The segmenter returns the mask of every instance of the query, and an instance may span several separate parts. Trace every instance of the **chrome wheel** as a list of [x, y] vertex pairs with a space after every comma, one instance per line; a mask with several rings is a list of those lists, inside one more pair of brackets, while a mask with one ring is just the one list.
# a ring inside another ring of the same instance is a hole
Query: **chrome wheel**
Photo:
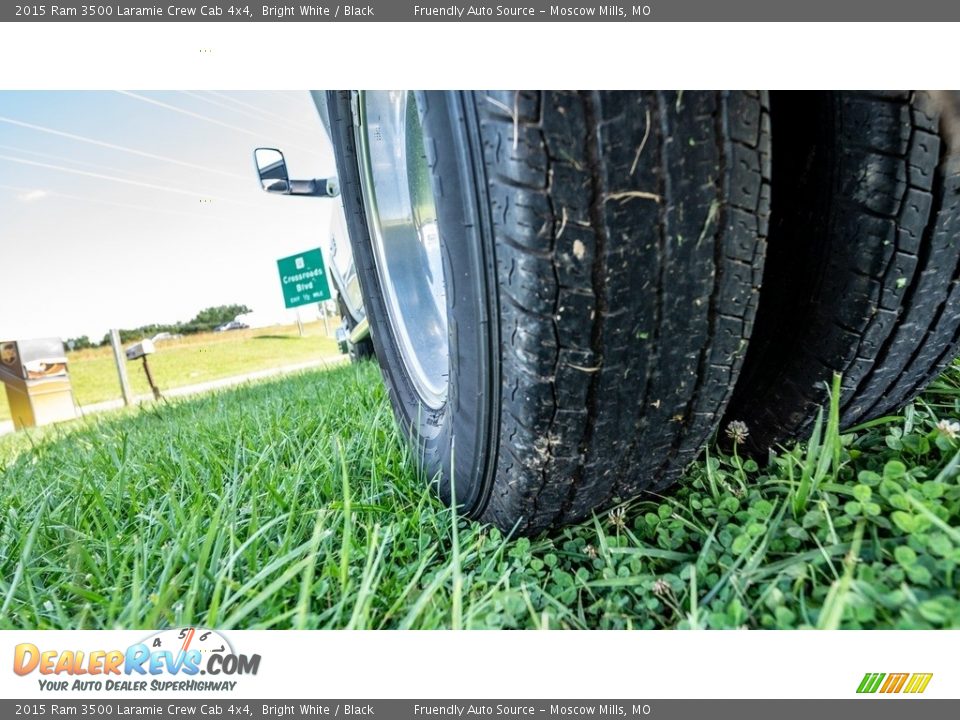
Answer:
[[412, 91], [359, 92], [360, 127], [357, 133], [358, 159], [367, 220], [374, 251], [374, 259], [391, 329], [397, 341], [405, 368], [424, 404], [434, 408], [440, 408], [446, 400], [449, 364], [447, 309], [436, 208], [416, 97]]

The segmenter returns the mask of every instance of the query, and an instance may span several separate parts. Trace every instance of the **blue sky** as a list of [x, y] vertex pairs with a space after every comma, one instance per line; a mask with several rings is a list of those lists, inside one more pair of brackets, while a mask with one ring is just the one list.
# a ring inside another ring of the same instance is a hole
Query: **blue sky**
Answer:
[[[325, 244], [330, 210], [330, 200], [269, 196], [260, 190], [253, 167], [252, 150], [258, 146], [280, 147], [285, 153], [292, 177], [325, 177], [335, 172], [331, 149], [308, 92], [103, 92], [99, 91], [3, 92], [0, 102], [0, 339], [49, 336], [72, 337], [83, 334], [98, 339], [111, 327], [131, 327], [148, 323], [188, 320], [201, 308], [212, 305], [243, 302], [254, 310], [258, 322], [294, 321], [296, 312], [284, 310], [275, 259]], [[304, 318], [316, 313], [304, 308]]]

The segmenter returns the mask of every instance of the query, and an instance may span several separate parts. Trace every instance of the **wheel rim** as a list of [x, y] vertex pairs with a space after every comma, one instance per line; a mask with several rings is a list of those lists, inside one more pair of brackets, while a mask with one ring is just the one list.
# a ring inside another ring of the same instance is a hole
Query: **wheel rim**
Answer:
[[390, 325], [406, 370], [424, 404], [437, 409], [446, 401], [449, 364], [447, 309], [436, 209], [416, 98], [412, 91], [360, 92], [358, 99], [361, 121], [358, 133], [359, 160], [365, 207], [374, 253], [374, 258]]
[[365, 318], [365, 311], [351, 245], [349, 239], [345, 214], [342, 202], [337, 200], [333, 210], [330, 227], [329, 254], [332, 260], [334, 278], [337, 286], [337, 290], [350, 316], [350, 320], [354, 323], [358, 323]]

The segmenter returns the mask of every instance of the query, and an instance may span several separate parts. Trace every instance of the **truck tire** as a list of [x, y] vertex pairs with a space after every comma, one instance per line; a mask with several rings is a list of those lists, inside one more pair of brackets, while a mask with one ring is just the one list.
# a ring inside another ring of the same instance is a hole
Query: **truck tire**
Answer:
[[470, 516], [528, 535], [588, 517], [591, 511], [674, 481], [715, 429], [731, 393], [752, 328], [763, 262], [768, 208], [769, 129], [765, 95], [758, 92], [399, 92], [391, 93], [332, 92], [327, 100], [342, 194], [376, 352], [398, 420], [414, 442], [426, 480], [435, 482], [441, 497]]
[[842, 374], [841, 423], [845, 427], [895, 411], [917, 395], [958, 352], [960, 329], [960, 179], [956, 145], [951, 149], [941, 137], [938, 96], [922, 92], [786, 92], [772, 94], [772, 121], [781, 141], [773, 166], [774, 201], [766, 272], [754, 337], [727, 416], [747, 423], [753, 449], [762, 452], [778, 443], [805, 435], [828, 398], [827, 389], [835, 372]]
[[[368, 336], [356, 343], [348, 342], [349, 348], [349, 356], [352, 362], [357, 362], [361, 360], [374, 357], [375, 352], [371, 338]], [[339, 312], [348, 333], [352, 332], [357, 323], [342, 296], [338, 294], [337, 304]]]

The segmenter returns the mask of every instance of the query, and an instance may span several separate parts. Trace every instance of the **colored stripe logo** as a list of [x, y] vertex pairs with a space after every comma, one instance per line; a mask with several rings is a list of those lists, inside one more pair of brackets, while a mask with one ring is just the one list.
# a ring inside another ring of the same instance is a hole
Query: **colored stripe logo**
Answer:
[[864, 676], [856, 692], [860, 694], [894, 694], [898, 693], [913, 694], [923, 693], [933, 677], [933, 673], [871, 673], [867, 672]]

